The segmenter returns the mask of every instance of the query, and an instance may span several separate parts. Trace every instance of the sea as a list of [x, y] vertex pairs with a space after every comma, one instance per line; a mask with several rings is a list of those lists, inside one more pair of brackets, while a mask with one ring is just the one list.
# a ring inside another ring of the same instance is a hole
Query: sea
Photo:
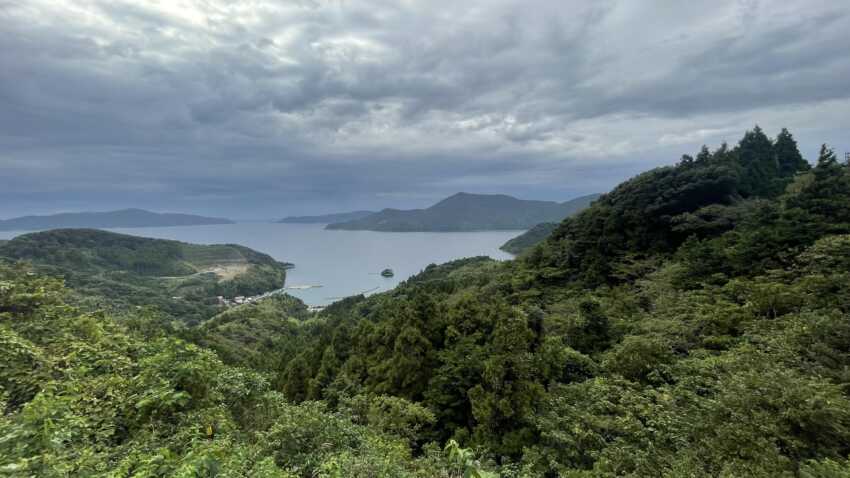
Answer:
[[[384, 232], [325, 230], [323, 224], [287, 224], [258, 222], [216, 225], [107, 229], [116, 232], [145, 237], [169, 239], [201, 244], [239, 244], [267, 254], [279, 261], [292, 263], [296, 266], [287, 273], [286, 292], [300, 298], [308, 305], [322, 306], [351, 295], [370, 294], [387, 291], [431, 264], [438, 264], [461, 258], [476, 256], [488, 256], [497, 260], [507, 260], [513, 256], [498, 249], [505, 241], [524, 231], [430, 232]], [[23, 233], [2, 231], [0, 239], [9, 239]], [[393, 269], [394, 277], [384, 277], [380, 274], [383, 269]]]

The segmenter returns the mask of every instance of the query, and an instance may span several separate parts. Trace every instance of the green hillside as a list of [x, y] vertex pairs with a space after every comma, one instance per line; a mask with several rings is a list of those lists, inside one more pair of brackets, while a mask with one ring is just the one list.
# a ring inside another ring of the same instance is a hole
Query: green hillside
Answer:
[[5, 410], [0, 420], [0, 470], [13, 476], [510, 477], [845, 477], [850, 472], [850, 168], [824, 146], [814, 168], [801, 160], [792, 136], [784, 131], [773, 141], [757, 128], [732, 149], [724, 145], [627, 180], [581, 213], [563, 221], [549, 237], [513, 262], [472, 258], [431, 266], [390, 292], [343, 300], [312, 316], [298, 301], [284, 296], [227, 311], [204, 324], [184, 330], [160, 327], [161, 319], [138, 310], [116, 322], [102, 313], [87, 314], [66, 305], [60, 283], [22, 268], [0, 267], [0, 391]]
[[520, 235], [509, 240], [502, 245], [500, 249], [506, 252], [516, 255], [520, 254], [545, 240], [558, 226], [558, 223], [547, 222], [538, 224]]
[[305, 304], [298, 299], [285, 294], [278, 294], [256, 303], [233, 308], [224, 311], [197, 327], [186, 331], [187, 336], [194, 342], [216, 351], [225, 362], [267, 371], [273, 371], [283, 362], [287, 361], [301, 329], [300, 324], [311, 316]]
[[492, 195], [457, 193], [426, 209], [409, 210], [385, 209], [377, 213], [353, 221], [329, 224], [327, 229], [388, 231], [404, 232], [417, 231], [430, 231], [435, 232], [516, 229], [528, 229], [541, 222], [559, 221], [587, 207], [598, 195], [583, 196], [563, 203], [548, 201], [533, 201], [517, 199], [506, 195]]
[[293, 404], [273, 386], [267, 374], [248, 368], [225, 365], [214, 352], [169, 335], [157, 318], [140, 312], [117, 321], [100, 313], [87, 313], [66, 304], [67, 291], [58, 280], [31, 273], [25, 268], [0, 265], [0, 438], [0, 475], [12, 477], [230, 477], [281, 478], [351, 476], [411, 477], [460, 476], [465, 472], [479, 473], [480, 466], [469, 451], [452, 444], [444, 451], [433, 446], [413, 452], [408, 431], [434, 419], [423, 407], [387, 396], [369, 405], [352, 400], [346, 410], [333, 410], [323, 402]]
[[283, 287], [286, 266], [265, 255], [239, 245], [198, 245], [166, 240], [145, 238], [91, 229], [61, 229], [22, 235], [0, 245], [0, 257], [12, 261], [28, 261], [39, 271], [64, 278], [80, 301], [123, 308], [130, 306], [155, 306], [177, 318], [192, 323], [211, 317], [219, 310], [217, 296], [255, 295]]

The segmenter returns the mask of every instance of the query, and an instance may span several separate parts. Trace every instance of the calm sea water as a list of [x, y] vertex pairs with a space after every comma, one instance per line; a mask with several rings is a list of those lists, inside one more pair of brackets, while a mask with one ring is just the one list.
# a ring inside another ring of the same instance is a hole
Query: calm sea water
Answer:
[[[113, 229], [114, 231], [138, 236], [171, 239], [200, 244], [235, 243], [269, 254], [277, 260], [294, 263], [296, 267], [288, 272], [286, 286], [322, 286], [316, 288], [286, 291], [312, 305], [325, 305], [344, 297], [361, 293], [371, 293], [389, 290], [432, 263], [441, 263], [460, 258], [483, 255], [502, 260], [512, 258], [509, 254], [500, 251], [498, 247], [522, 231], [494, 231], [451, 233], [396, 233], [361, 231], [326, 231], [323, 225], [303, 224], [242, 223], [236, 224], [155, 228]], [[378, 275], [385, 268], [392, 268], [396, 275], [390, 279]], [[0, 240], [17, 236], [20, 232], [0, 232]]]

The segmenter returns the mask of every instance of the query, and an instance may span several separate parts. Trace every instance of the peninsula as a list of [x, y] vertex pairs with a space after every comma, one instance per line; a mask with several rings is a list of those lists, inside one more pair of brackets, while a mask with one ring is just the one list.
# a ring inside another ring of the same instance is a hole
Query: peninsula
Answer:
[[336, 213], [322, 215], [302, 216], [289, 216], [275, 222], [281, 223], [302, 224], [326, 224], [351, 221], [356, 220], [375, 214], [375, 211], [359, 210], [350, 212]]

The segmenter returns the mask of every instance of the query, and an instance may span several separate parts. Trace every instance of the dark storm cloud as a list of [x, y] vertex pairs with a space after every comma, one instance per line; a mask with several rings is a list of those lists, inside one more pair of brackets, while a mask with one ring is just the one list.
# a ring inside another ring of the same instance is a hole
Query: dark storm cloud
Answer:
[[[766, 28], [757, 35], [741, 33], [730, 37], [720, 38], [701, 51], [683, 55], [677, 68], [668, 75], [640, 85], [589, 106], [589, 114], [620, 111], [627, 109], [644, 113], [669, 115], [673, 117], [710, 112], [742, 111], [753, 108], [778, 106], [848, 98], [850, 91], [846, 79], [850, 77], [850, 61], [846, 53], [846, 45], [836, 37], [845, 37], [841, 32], [849, 23], [845, 12], [834, 11], [813, 18], [801, 17], [779, 26]], [[597, 91], [597, 98], [606, 98], [605, 91]]]
[[789, 126], [808, 153], [824, 140], [843, 150], [847, 145], [850, 65], [850, 7], [831, 1], [761, 2], [674, 2], [652, 8], [634, 2], [470, 1], [211, 1], [189, 0], [159, 3], [99, 0], [27, 0], [23, 2], [0, 1], [0, 167], [0, 216], [67, 209], [133, 206], [259, 217], [353, 207], [418, 206], [458, 190], [513, 193], [521, 196], [559, 199], [607, 188], [642, 169], [670, 162], [704, 142], [734, 141], [757, 121], [770, 132]]

